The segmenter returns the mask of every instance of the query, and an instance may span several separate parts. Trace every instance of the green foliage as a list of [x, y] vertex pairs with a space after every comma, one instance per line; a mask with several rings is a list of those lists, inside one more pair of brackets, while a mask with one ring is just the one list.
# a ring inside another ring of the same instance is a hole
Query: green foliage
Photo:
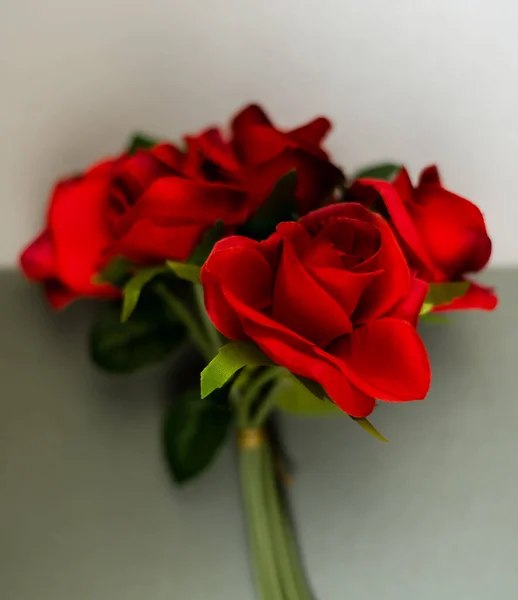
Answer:
[[166, 261], [166, 264], [174, 273], [179, 278], [192, 283], [200, 283], [200, 267], [193, 264], [183, 263], [175, 261]]
[[366, 431], [382, 442], [388, 442], [388, 440], [370, 423], [368, 419], [362, 418], [350, 417], [357, 423]]
[[121, 320], [125, 323], [128, 320], [138, 303], [143, 287], [156, 277], [166, 271], [166, 267], [162, 266], [158, 267], [144, 268], [140, 270], [124, 285], [123, 292], [123, 303]]
[[[345, 414], [342, 410], [327, 397], [322, 387], [316, 382], [300, 377], [296, 377], [287, 371], [286, 377], [281, 378], [272, 391], [275, 403], [279, 409], [286, 413], [299, 416], [328, 416]], [[356, 422], [366, 431], [381, 441], [388, 442], [366, 418], [362, 418], [350, 417]]]
[[448, 304], [455, 299], [465, 295], [470, 286], [469, 282], [445, 282], [443, 283], [433, 283], [429, 284], [429, 290], [420, 312], [420, 316], [427, 315], [436, 306]]
[[195, 265], [201, 266], [206, 260], [217, 241], [218, 241], [224, 236], [225, 226], [223, 221], [219, 220], [215, 225], [206, 232], [202, 240], [195, 249], [189, 259], [188, 264]]
[[145, 294], [132, 316], [127, 322], [120, 322], [120, 303], [103, 303], [90, 332], [89, 347], [91, 358], [100, 368], [113, 373], [129, 373], [165, 359], [186, 339], [185, 329], [180, 322], [172, 318], [165, 305], [157, 298], [150, 294]]
[[175, 397], [166, 415], [163, 432], [163, 445], [166, 461], [174, 480], [178, 483], [184, 483], [198, 475], [211, 464], [226, 439], [232, 419], [232, 414], [225, 400], [224, 392], [218, 391], [207, 398], [201, 399], [198, 389], [192, 389]]
[[288, 371], [286, 371], [286, 375], [281, 376], [271, 391], [272, 400], [279, 409], [286, 413], [299, 416], [327, 416], [344, 414], [343, 411], [327, 398], [324, 393], [316, 395], [301, 381]]
[[326, 397], [326, 393], [324, 389], [320, 384], [315, 381], [297, 375], [296, 377], [300, 383], [319, 399], [322, 399]]
[[276, 227], [280, 222], [287, 221], [291, 221], [297, 219], [296, 208], [295, 195], [297, 180], [297, 175], [295, 170], [291, 170], [277, 181], [272, 191], [266, 200], [252, 217], [239, 229], [238, 233], [257, 240], [261, 240], [266, 239], [269, 235], [275, 231]]
[[122, 288], [131, 277], [136, 267], [134, 264], [122, 257], [114, 257], [94, 278], [95, 283], [109, 283], [117, 287]]
[[439, 324], [448, 324], [451, 320], [445, 316], [441, 314], [431, 313], [427, 313], [420, 316], [420, 320], [428, 323]]
[[380, 164], [372, 165], [365, 168], [361, 169], [354, 174], [352, 179], [354, 180], [362, 178], [381, 179], [380, 180], [392, 181], [401, 169], [403, 165], [391, 163], [382, 163]]
[[221, 347], [215, 357], [205, 368], [201, 374], [201, 397], [205, 398], [217, 389], [222, 387], [242, 368], [248, 366], [254, 366], [252, 367], [271, 365], [271, 361], [257, 348], [251, 345], [237, 342], [231, 342]]
[[159, 143], [157, 140], [145, 134], [139, 133], [135, 133], [131, 139], [127, 147], [127, 154], [131, 155], [135, 154], [138, 150], [147, 150], [153, 147]]

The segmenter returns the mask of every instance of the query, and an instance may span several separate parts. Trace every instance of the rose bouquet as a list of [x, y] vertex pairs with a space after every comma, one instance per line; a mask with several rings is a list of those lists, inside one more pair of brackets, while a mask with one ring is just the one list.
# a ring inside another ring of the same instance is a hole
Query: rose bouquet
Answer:
[[378, 402], [403, 402], [425, 398], [432, 378], [426, 350], [416, 328], [419, 319], [437, 319], [437, 312], [467, 309], [494, 309], [497, 302], [494, 292], [468, 279], [467, 274], [481, 270], [490, 259], [491, 245], [481, 211], [469, 201], [443, 188], [436, 167], [425, 168], [416, 187], [403, 167], [394, 163], [374, 166], [349, 176], [331, 162], [321, 144], [331, 125], [324, 117], [289, 131], [278, 130], [259, 107], [250, 105], [233, 118], [229, 133], [213, 128], [185, 137], [183, 147], [137, 135], [125, 151], [55, 185], [43, 231], [21, 254], [21, 267], [27, 278], [41, 283], [51, 305], [58, 310], [78, 298], [102, 298], [89, 340], [92, 359], [102, 368], [115, 373], [127, 373], [167, 359], [180, 382], [164, 416], [163, 447], [169, 469], [176, 483], [184, 483], [209, 466], [232, 429], [236, 432], [241, 485], [258, 596], [264, 600], [306, 600], [313, 598], [299, 556], [284, 490], [290, 472], [275, 416], [278, 411], [303, 414], [344, 413], [381, 441], [385, 440], [367, 419]]

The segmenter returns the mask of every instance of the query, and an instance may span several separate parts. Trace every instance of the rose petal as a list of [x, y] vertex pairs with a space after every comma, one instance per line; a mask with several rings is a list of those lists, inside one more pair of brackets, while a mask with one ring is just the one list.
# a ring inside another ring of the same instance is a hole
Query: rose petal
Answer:
[[270, 160], [279, 154], [289, 146], [289, 141], [286, 135], [267, 125], [252, 125], [246, 131], [246, 138], [244, 134], [240, 144], [240, 152], [239, 157], [244, 164], [251, 165], [257, 165]]
[[234, 308], [235, 312], [242, 324], [245, 332], [268, 356], [278, 364], [285, 367], [296, 374], [311, 377], [314, 361], [320, 359], [315, 352], [315, 345], [287, 327], [262, 313], [245, 304], [229, 292], [224, 290], [225, 297], [229, 304]]
[[45, 230], [30, 244], [25, 248], [20, 257], [20, 266], [25, 275], [30, 279], [37, 281], [42, 281], [56, 276], [55, 259], [55, 255], [51, 235], [49, 230]]
[[226, 247], [221, 243], [211, 254], [207, 262], [206, 270], [217, 278], [223, 288], [251, 307], [258, 310], [264, 310], [270, 306], [272, 301], [272, 286], [273, 282], [272, 273], [269, 263], [259, 251], [256, 242], [255, 247], [251, 244], [237, 245]]
[[[131, 157], [117, 170], [112, 185], [116, 187], [120, 187], [126, 195], [130, 206], [138, 199], [157, 178], [176, 174], [174, 170], [164, 162], [156, 157], [153, 151], [140, 151]], [[158, 152], [164, 154], [168, 151], [163, 147]]]
[[[410, 274], [407, 262], [389, 226], [383, 218], [357, 203], [341, 203], [327, 206], [302, 217], [299, 221], [313, 235], [320, 234], [336, 244], [340, 244], [343, 250], [350, 253], [351, 262], [343, 265], [357, 273], [376, 273], [377, 275], [364, 293], [357, 310], [353, 316], [353, 322], [359, 323], [385, 315], [405, 298], [410, 289]], [[362, 262], [356, 254], [360, 252], [364, 257], [369, 255], [379, 243], [378, 251]], [[374, 228], [379, 232], [372, 236]], [[374, 236], [378, 240], [376, 246]], [[344, 218], [345, 223], [341, 224]], [[361, 233], [356, 232], [361, 229]]]
[[244, 332], [243, 327], [234, 309], [226, 299], [221, 287], [219, 280], [204, 267], [201, 272], [201, 280], [204, 291], [204, 300], [205, 308], [209, 317], [216, 328], [219, 331], [227, 338], [238, 341], [244, 341], [248, 338]]
[[355, 273], [331, 267], [314, 267], [308, 270], [320, 284], [338, 303], [348, 315], [352, 315], [358, 306], [363, 294], [376, 276], [380, 275], [381, 271], [369, 273]]
[[341, 217], [335, 220], [323, 227], [316, 237], [315, 241], [325, 239], [331, 242], [337, 250], [341, 251], [345, 256], [354, 258], [355, 265], [371, 258], [379, 252], [382, 241], [379, 229], [372, 223], [350, 218]]
[[441, 181], [438, 170], [437, 166], [433, 165], [427, 167], [421, 172], [419, 180], [419, 186], [426, 184], [436, 185], [441, 186]]
[[289, 137], [299, 143], [314, 145], [319, 146], [328, 133], [331, 128], [331, 123], [327, 118], [319, 117], [310, 122], [295, 129], [289, 132]]
[[154, 157], [166, 165], [172, 170], [178, 172], [182, 172], [183, 170], [186, 154], [174, 145], [169, 143], [161, 143], [154, 147], [150, 152]]
[[327, 206], [311, 212], [299, 219], [299, 223], [303, 225], [308, 230], [310, 234], [315, 235], [330, 224], [341, 218], [347, 218], [368, 223], [372, 223], [372, 213], [366, 208], [358, 203], [348, 203], [338, 203]]
[[485, 287], [470, 281], [470, 286], [465, 295], [459, 298], [454, 299], [451, 303], [444, 305], [435, 307], [432, 312], [442, 312], [456, 310], [476, 309], [489, 310], [494, 310], [498, 304], [498, 298], [495, 293], [493, 288]]
[[237, 131], [245, 130], [254, 125], [263, 125], [272, 126], [271, 122], [266, 114], [260, 106], [253, 104], [246, 107], [234, 116], [231, 124], [231, 128], [234, 133]]
[[[206, 310], [217, 329], [230, 339], [239, 340], [246, 339], [242, 326], [232, 306], [228, 303], [222, 290], [224, 288], [250, 301], [257, 307], [265, 307], [271, 300], [272, 275], [270, 266], [264, 257], [258, 251], [259, 242], [240, 236], [231, 236], [219, 241], [215, 246], [201, 270], [201, 279], [204, 290]], [[252, 269], [252, 275], [244, 275], [237, 272], [248, 268]], [[261, 276], [256, 278], [254, 270], [258, 267]], [[244, 253], [252, 255], [244, 257]]]
[[249, 211], [246, 201], [246, 192], [233, 186], [189, 180], [179, 177], [165, 177], [155, 181], [138, 201], [119, 221], [117, 235], [119, 236], [129, 230], [139, 219], [148, 218], [155, 220], [166, 219], [177, 219], [181, 222], [188, 223], [196, 223], [200, 226], [206, 225], [211, 226], [221, 219], [228, 225], [236, 225], [242, 223], [248, 215]]
[[238, 235], [232, 235], [223, 238], [216, 243], [213, 249], [212, 253], [214, 253], [221, 250], [225, 250], [231, 248], [242, 247], [257, 248], [259, 244], [256, 240], [242, 236]]
[[351, 200], [364, 199], [362, 192], [361, 187], [367, 187], [379, 194], [386, 207], [395, 230], [421, 264], [432, 273], [440, 275], [433, 263], [410, 215], [395, 185], [388, 182], [374, 179], [361, 179], [354, 183], [350, 190]]
[[186, 143], [191, 144], [196, 140], [202, 153], [211, 161], [222, 168], [228, 171], [234, 171], [241, 168], [233, 152], [231, 145], [224, 140], [219, 130], [215, 128], [210, 128], [195, 137], [193, 136], [186, 136]]
[[112, 295], [116, 292], [110, 286], [99, 286], [92, 282], [94, 274], [98, 272], [103, 254], [112, 242], [112, 236], [106, 218], [106, 207], [110, 178], [90, 176], [60, 183], [55, 190], [49, 210], [49, 228], [52, 232], [55, 261], [55, 271], [65, 287], [72, 290], [79, 295]]
[[250, 105], [237, 114], [232, 121], [231, 125], [232, 137], [231, 143], [236, 156], [241, 163], [249, 163], [249, 155], [253, 154], [254, 150], [253, 146], [254, 142], [250, 140], [249, 134], [251, 129], [256, 126], [264, 126], [268, 128], [273, 128], [271, 123], [264, 111], [258, 105]]
[[317, 208], [324, 205], [331, 195], [333, 191], [344, 179], [343, 173], [335, 166], [328, 161], [324, 153], [315, 156], [296, 148], [293, 152], [297, 174], [296, 198], [298, 211], [299, 215], [304, 215]]
[[375, 406], [375, 398], [364, 393], [355, 386], [341, 373], [334, 368], [326, 368], [321, 370], [316, 376], [328, 395], [343, 411], [352, 416], [358, 418], [366, 417], [371, 414]]
[[306, 229], [298, 222], [284, 222], [277, 225], [276, 231], [282, 239], [285, 239], [290, 241], [294, 250], [298, 258], [302, 260], [311, 246], [311, 239]]
[[68, 178], [68, 182], [80, 180], [82, 177], [111, 178], [113, 174], [120, 166], [124, 164], [128, 157], [128, 154], [122, 154], [117, 157], [104, 159], [92, 165], [84, 174], [77, 177]]
[[302, 266], [290, 241], [285, 239], [282, 254], [275, 280], [273, 295], [273, 319], [282, 323], [305, 338], [321, 347], [325, 347], [334, 339], [351, 331], [352, 327], [349, 317], [332, 296], [330, 296]]
[[165, 226], [155, 223], [151, 218], [141, 218], [134, 223], [127, 232], [121, 235], [109, 248], [107, 252], [110, 257], [121, 255], [130, 260], [140, 263], [162, 262], [168, 260], [187, 261], [195, 248], [201, 240], [203, 233], [209, 228], [202, 224], [192, 223], [172, 222]]
[[[249, 192], [249, 200], [251, 204], [251, 212], [255, 212], [265, 201], [273, 191], [277, 183], [286, 175], [296, 167], [296, 161], [291, 149], [286, 149], [271, 159], [257, 165], [249, 165], [239, 171], [236, 175], [244, 188]], [[291, 198], [286, 198], [287, 202], [291, 201]]]
[[247, 335], [261, 348], [263, 352], [277, 364], [286, 368], [295, 374], [314, 380], [321, 384], [334, 402], [350, 415], [358, 417], [368, 416], [374, 407], [374, 399], [366, 395], [351, 384], [341, 371], [342, 363], [334, 357], [316, 347], [294, 332], [264, 315], [248, 307], [230, 294], [226, 294], [227, 301], [234, 307]]
[[57, 280], [48, 280], [44, 285], [45, 294], [51, 306], [56, 310], [60, 310], [64, 308], [78, 297], [73, 291], [65, 287], [62, 283]]
[[414, 327], [417, 326], [420, 311], [427, 295], [429, 287], [428, 284], [424, 281], [415, 277], [412, 277], [411, 287], [407, 297], [392, 310], [389, 316], [402, 319], [411, 323]]
[[[313, 269], [319, 267], [329, 267], [341, 270], [343, 270], [343, 264], [341, 254], [338, 252], [333, 243], [324, 237], [317, 236], [311, 244], [307, 243], [307, 250], [302, 254], [298, 252], [298, 256], [301, 257], [304, 265], [308, 269]], [[302, 228], [309, 240], [309, 234], [301, 227]]]
[[371, 212], [373, 221], [381, 233], [381, 244], [377, 253], [353, 269], [358, 273], [369, 273], [382, 271], [372, 282], [363, 295], [357, 310], [353, 316], [353, 321], [357, 323], [364, 322], [386, 315], [405, 298], [410, 291], [411, 283], [410, 271], [405, 257], [390, 228], [383, 218]]
[[425, 184], [420, 186], [417, 192], [418, 198], [411, 212], [413, 220], [421, 238], [426, 247], [433, 262], [449, 280], [456, 280], [465, 273], [480, 271], [487, 263], [491, 254], [491, 241], [487, 234], [485, 223], [481, 211], [471, 202], [438, 186]]
[[431, 376], [428, 358], [425, 346], [414, 327], [403, 320], [391, 318], [385, 318], [370, 322], [354, 330], [352, 334], [336, 342], [329, 350], [346, 364], [345, 373], [352, 383], [365, 393], [386, 401], [408, 401], [424, 398], [428, 392]]
[[413, 204], [414, 200], [414, 188], [412, 182], [408, 173], [405, 168], [401, 168], [396, 176], [393, 181], [393, 185], [399, 195], [401, 199], [405, 205], [409, 205]]

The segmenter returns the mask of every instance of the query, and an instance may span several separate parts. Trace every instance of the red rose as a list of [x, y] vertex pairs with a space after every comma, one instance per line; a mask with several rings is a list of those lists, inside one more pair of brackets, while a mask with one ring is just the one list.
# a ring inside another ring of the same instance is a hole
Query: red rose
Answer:
[[202, 269], [202, 280], [208, 314], [217, 328], [230, 339], [255, 342], [272, 360], [296, 374], [316, 381], [322, 385], [331, 399], [350, 415], [361, 417], [371, 413], [377, 398], [389, 401], [404, 401], [424, 398], [429, 388], [430, 371], [426, 350], [414, 326], [428, 286], [411, 276], [407, 262], [390, 228], [382, 218], [357, 204], [335, 204], [309, 214], [298, 222], [281, 223], [274, 234], [262, 243], [236, 235], [218, 242]]
[[[422, 172], [418, 186], [414, 188], [406, 170], [401, 169], [393, 183], [371, 179], [362, 179], [353, 184], [349, 197], [354, 202], [361, 202], [367, 206], [375, 205], [378, 198], [382, 199], [390, 222], [412, 267], [416, 269], [421, 277], [427, 281], [436, 283], [452, 281], [463, 281], [467, 273], [480, 271], [487, 263], [491, 254], [491, 241], [487, 234], [483, 215], [474, 204], [442, 187], [436, 167], [432, 166]], [[470, 287], [464, 296], [447, 305], [435, 308], [439, 310], [478, 308], [491, 310], [496, 307], [497, 299], [492, 289], [470, 282]]]
[[20, 260], [23, 271], [30, 278], [44, 283], [50, 301], [55, 308], [63, 306], [78, 296], [113, 297], [119, 294], [112, 286], [94, 284], [94, 276], [115, 254], [143, 264], [160, 262], [166, 259], [186, 260], [209, 228], [221, 219], [232, 230], [249, 216], [251, 208], [245, 192], [233, 186], [204, 180], [198, 156], [183, 153], [170, 144], [161, 144], [148, 151], [139, 151], [133, 156], [122, 155], [116, 159], [104, 162], [91, 168], [83, 175], [58, 184], [51, 200], [46, 230], [23, 252]]
[[294, 168], [298, 169], [296, 197], [302, 212], [323, 201], [341, 178], [341, 173], [327, 161], [327, 156], [319, 145], [330, 124], [324, 119], [318, 119], [306, 126], [287, 133], [281, 133], [273, 127], [259, 108], [251, 106], [236, 117], [233, 123], [233, 139], [226, 145], [215, 130], [208, 131], [196, 138], [187, 137], [187, 152], [182, 152], [169, 143], [94, 166], [82, 176], [59, 184], [52, 199], [47, 228], [24, 252], [21, 258], [22, 268], [29, 278], [44, 282], [50, 300], [54, 306], [62, 306], [77, 296], [110, 297], [117, 293], [110, 286], [93, 284], [93, 277], [109, 258], [118, 255], [143, 263], [156, 263], [166, 259], [187, 260], [207, 230], [222, 220], [229, 234], [251, 217], [269, 195], [278, 179]]
[[110, 255], [120, 254], [131, 260], [145, 263], [160, 262], [166, 259], [187, 260], [205, 232], [221, 220], [230, 231], [245, 221], [252, 211], [245, 191], [232, 184], [209, 181], [204, 174], [202, 161], [197, 153], [190, 152], [184, 153], [171, 144], [161, 144], [148, 151], [140, 151], [130, 157], [119, 167], [110, 190], [107, 212], [116, 242], [110, 248]]
[[139, 152], [120, 167], [111, 190], [109, 209], [110, 220], [116, 240], [110, 251], [111, 255], [119, 254], [140, 262], [151, 262], [167, 259], [186, 260], [207, 230], [221, 219], [227, 227], [227, 233], [231, 233], [253, 215], [267, 198], [278, 180], [292, 169], [297, 169], [296, 201], [301, 214], [323, 203], [342, 178], [341, 172], [329, 162], [320, 144], [331, 124], [322, 118], [287, 133], [275, 129], [261, 109], [256, 106], [249, 106], [235, 117], [232, 123], [232, 138], [226, 143], [217, 129], [210, 129], [197, 136], [186, 136], [187, 149], [185, 153], [170, 144], [163, 144], [145, 152]]
[[303, 215], [317, 207], [322, 206], [334, 189], [344, 178], [340, 170], [329, 162], [328, 155], [320, 146], [332, 124], [325, 118], [318, 118], [303, 126], [287, 132], [283, 132], [275, 128], [262, 109], [255, 105], [250, 105], [235, 116], [231, 124], [231, 136], [227, 142], [217, 128], [209, 129], [197, 136], [187, 136], [186, 140], [190, 152], [200, 152], [204, 159], [206, 171], [211, 173], [215, 180], [232, 182], [246, 190], [249, 194], [255, 211], [271, 192], [276, 182], [289, 171], [295, 169], [297, 173], [297, 182], [295, 194], [299, 215]]
[[110, 285], [98, 285], [93, 282], [94, 275], [98, 272], [103, 252], [111, 241], [111, 235], [106, 219], [106, 200], [110, 184], [118, 162], [113, 160], [109, 160], [93, 167], [82, 176], [69, 179], [58, 183], [51, 198], [47, 216], [47, 225], [43, 231], [22, 253], [20, 259], [21, 268], [28, 278], [43, 283], [45, 291], [50, 302], [55, 308], [60, 308], [79, 296], [84, 296], [105, 298], [115, 297], [120, 293]]

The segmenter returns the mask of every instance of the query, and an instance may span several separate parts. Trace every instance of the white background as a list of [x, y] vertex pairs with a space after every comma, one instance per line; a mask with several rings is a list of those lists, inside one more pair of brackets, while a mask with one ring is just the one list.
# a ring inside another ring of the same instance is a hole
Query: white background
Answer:
[[0, 265], [14, 265], [20, 248], [39, 229], [49, 188], [55, 178], [85, 167], [100, 156], [118, 151], [135, 128], [173, 138], [212, 122], [224, 122], [237, 107], [253, 99], [264, 104], [280, 126], [293, 125], [321, 113], [332, 117], [336, 127], [328, 144], [336, 160], [350, 170], [370, 160], [393, 158], [407, 162], [413, 173], [432, 160], [440, 164], [447, 185], [483, 207], [494, 242], [494, 264], [518, 263], [517, 204], [518, 130], [518, 2], [514, 0], [143, 0], [1, 0], [0, 9]]

